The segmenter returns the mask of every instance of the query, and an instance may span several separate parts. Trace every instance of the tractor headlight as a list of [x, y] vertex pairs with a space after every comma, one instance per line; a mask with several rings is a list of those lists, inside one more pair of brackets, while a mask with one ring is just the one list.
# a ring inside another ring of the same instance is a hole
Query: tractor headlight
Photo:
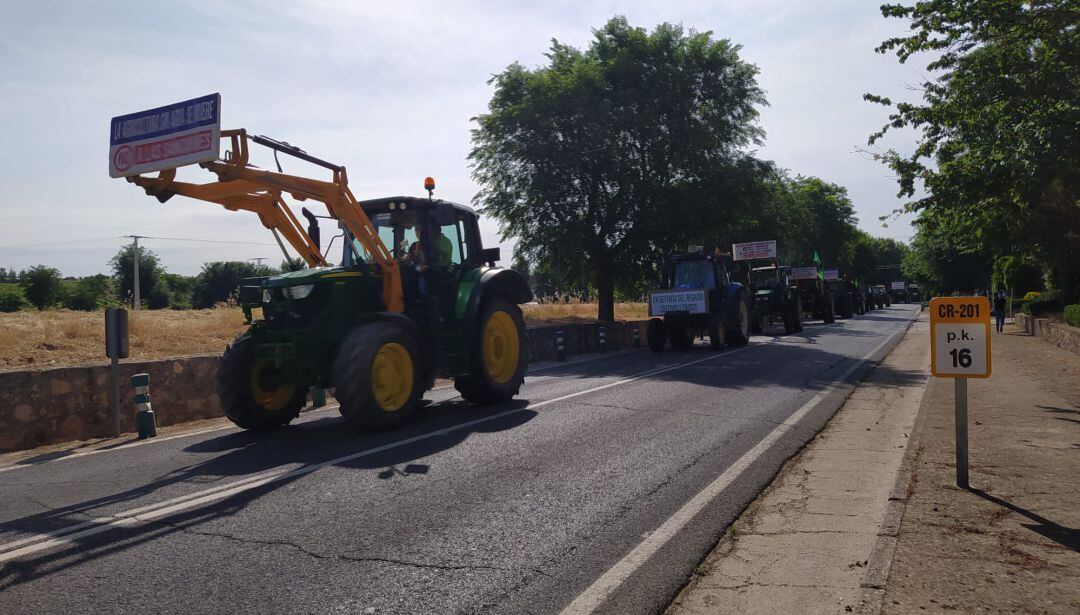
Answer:
[[284, 288], [287, 295], [296, 300], [304, 299], [312, 292], [315, 286], [314, 284], [309, 284], [305, 285], [300, 285]]

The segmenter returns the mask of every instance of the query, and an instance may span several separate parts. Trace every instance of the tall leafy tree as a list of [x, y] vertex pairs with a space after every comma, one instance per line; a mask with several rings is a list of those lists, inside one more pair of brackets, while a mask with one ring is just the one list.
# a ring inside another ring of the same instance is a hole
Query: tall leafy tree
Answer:
[[62, 299], [62, 285], [60, 273], [57, 269], [38, 264], [22, 274], [21, 283], [26, 299], [35, 307], [40, 310], [53, 306]]
[[869, 139], [872, 144], [893, 128], [912, 127], [920, 132], [916, 151], [903, 155], [892, 150], [883, 158], [898, 174], [901, 194], [912, 198], [924, 188], [926, 197], [912, 199], [906, 209], [919, 212], [962, 253], [1010, 253], [1018, 248], [1041, 253], [1056, 269], [1067, 295], [1075, 296], [1080, 283], [1080, 105], [1080, 4], [1075, 0], [929, 0], [906, 4], [883, 4], [884, 16], [909, 20], [911, 33], [884, 41], [878, 52], [895, 52], [901, 63], [924, 51], [937, 56], [928, 66], [938, 77], [924, 83], [921, 102], [897, 103], [881, 96], [867, 95], [866, 99], [892, 107], [888, 125]]
[[[139, 279], [140, 299], [153, 309], [169, 307], [171, 303], [171, 293], [165, 278], [165, 270], [155, 252], [144, 247], [139, 247]], [[134, 281], [134, 247], [127, 244], [116, 253], [109, 263], [117, 283], [117, 291], [122, 301], [129, 301], [133, 297]]]
[[492, 79], [495, 90], [487, 113], [477, 117], [470, 157], [476, 179], [483, 187], [476, 200], [484, 212], [500, 220], [503, 235], [518, 237], [518, 248], [573, 281], [590, 285], [598, 294], [600, 320], [614, 319], [613, 300], [616, 286], [630, 286], [651, 269], [662, 254], [690, 241], [712, 240], [748, 207], [761, 173], [760, 165], [744, 150], [764, 135], [755, 123], [765, 95], [756, 83], [757, 68], [739, 58], [739, 47], [727, 40], [664, 23], [649, 32], [618, 16], [597, 30], [584, 51], [553, 41], [545, 65], [531, 70], [515, 63]]

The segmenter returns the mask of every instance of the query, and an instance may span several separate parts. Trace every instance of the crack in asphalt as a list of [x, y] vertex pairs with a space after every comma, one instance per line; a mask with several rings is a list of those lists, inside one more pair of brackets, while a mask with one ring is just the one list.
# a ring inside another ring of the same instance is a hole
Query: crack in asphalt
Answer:
[[439, 564], [380, 557], [360, 557], [341, 554], [325, 554], [313, 551], [296, 542], [285, 540], [268, 540], [242, 537], [223, 532], [216, 532], [200, 530], [170, 522], [158, 520], [154, 520], [149, 523], [170, 527], [190, 535], [218, 538], [243, 544], [277, 547], [278, 546], [290, 547], [312, 558], [326, 560], [338, 560], [356, 563], [381, 563], [423, 569], [431, 569], [448, 571], [471, 570], [486, 570], [502, 572], [519, 572], [528, 571], [544, 576], [549, 576], [542, 569], [512, 568], [474, 564]]

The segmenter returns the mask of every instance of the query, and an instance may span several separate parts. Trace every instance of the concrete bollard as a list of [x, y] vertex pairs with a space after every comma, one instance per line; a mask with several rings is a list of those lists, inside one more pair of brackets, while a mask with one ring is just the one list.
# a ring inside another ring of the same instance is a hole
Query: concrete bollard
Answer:
[[559, 361], [566, 361], [566, 354], [564, 336], [564, 332], [558, 329], [555, 333], [555, 341], [556, 359]]
[[604, 325], [600, 325], [598, 331], [598, 351], [601, 353], [607, 353], [606, 334], [606, 328]]
[[134, 401], [137, 410], [136, 423], [140, 439], [156, 436], [156, 418], [151, 406], [149, 391], [149, 376], [146, 372], [133, 375], [131, 381], [134, 392]]
[[640, 337], [640, 327], [635, 324], [633, 328], [633, 344], [635, 348], [639, 348], [641, 344]]

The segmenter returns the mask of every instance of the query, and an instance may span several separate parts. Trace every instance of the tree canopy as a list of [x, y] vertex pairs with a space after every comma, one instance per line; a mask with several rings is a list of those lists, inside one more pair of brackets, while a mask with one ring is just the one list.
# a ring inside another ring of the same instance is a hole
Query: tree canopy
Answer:
[[920, 212], [941, 237], [963, 254], [1036, 252], [1056, 269], [1067, 295], [1077, 292], [1080, 257], [1080, 95], [1080, 5], [1073, 0], [929, 0], [906, 4], [883, 4], [883, 16], [910, 20], [910, 34], [884, 41], [877, 51], [894, 52], [902, 63], [923, 52], [937, 56], [927, 67], [938, 77], [922, 84], [922, 102], [898, 102], [868, 94], [867, 99], [893, 108], [887, 125], [869, 138], [872, 145], [892, 129], [910, 127], [920, 131], [916, 149], [906, 155], [890, 150], [883, 159], [898, 174], [901, 196], [912, 197], [905, 209]]
[[650, 32], [633, 26], [618, 16], [597, 30], [585, 51], [553, 41], [546, 65], [531, 70], [515, 63], [492, 79], [495, 90], [487, 113], [477, 117], [470, 157], [476, 179], [483, 187], [476, 200], [483, 212], [500, 220], [503, 236], [517, 236], [519, 249], [540, 262], [556, 267], [571, 280], [591, 283], [599, 294], [599, 319], [612, 319], [615, 286], [634, 284], [654, 268], [661, 255], [679, 245], [712, 237], [749, 207], [760, 185], [762, 166], [744, 150], [761, 139], [756, 107], [766, 100], [756, 81], [757, 68], [739, 58], [737, 44], [667, 23]]

